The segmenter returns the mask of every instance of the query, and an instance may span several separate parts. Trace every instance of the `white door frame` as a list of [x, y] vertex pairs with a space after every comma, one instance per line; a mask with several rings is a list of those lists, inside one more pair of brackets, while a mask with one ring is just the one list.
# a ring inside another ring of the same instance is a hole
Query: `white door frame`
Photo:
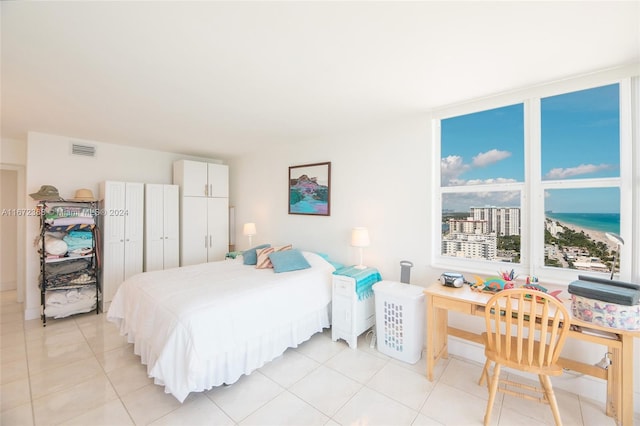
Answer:
[[[17, 232], [17, 255], [16, 286], [17, 302], [24, 303], [25, 299], [25, 282], [26, 234], [26, 218], [34, 219], [33, 216], [22, 215], [18, 215], [17, 220], [18, 227]], [[17, 209], [22, 212], [26, 212], [25, 206], [26, 192], [25, 186], [26, 174], [25, 167], [21, 165], [10, 164], [4, 163], [0, 163], [0, 170], [9, 170], [17, 172]]]

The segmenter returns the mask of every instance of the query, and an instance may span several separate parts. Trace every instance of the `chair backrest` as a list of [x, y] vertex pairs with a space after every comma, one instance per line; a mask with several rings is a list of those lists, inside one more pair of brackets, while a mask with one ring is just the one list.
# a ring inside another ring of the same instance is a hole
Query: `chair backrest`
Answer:
[[487, 348], [503, 358], [512, 360], [521, 365], [540, 367], [547, 367], [556, 363], [568, 334], [570, 323], [569, 313], [562, 303], [553, 296], [536, 290], [519, 288], [504, 290], [491, 297], [486, 306], [485, 315], [487, 331]]

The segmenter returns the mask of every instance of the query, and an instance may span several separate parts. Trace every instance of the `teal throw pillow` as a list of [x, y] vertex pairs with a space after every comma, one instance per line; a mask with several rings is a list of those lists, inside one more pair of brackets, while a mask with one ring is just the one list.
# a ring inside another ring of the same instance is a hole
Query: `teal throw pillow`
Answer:
[[296, 249], [270, 253], [269, 258], [273, 266], [274, 272], [277, 273], [299, 270], [310, 268], [311, 266], [300, 251]]
[[257, 263], [257, 250], [259, 249], [268, 248], [272, 246], [269, 244], [262, 244], [247, 250], [243, 252], [243, 264], [246, 265], [256, 265]]

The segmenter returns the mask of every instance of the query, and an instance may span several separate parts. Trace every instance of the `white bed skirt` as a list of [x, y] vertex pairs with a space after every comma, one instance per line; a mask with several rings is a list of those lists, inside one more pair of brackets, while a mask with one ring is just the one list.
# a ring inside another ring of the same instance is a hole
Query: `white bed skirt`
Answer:
[[331, 303], [297, 321], [276, 328], [256, 339], [248, 341], [210, 359], [202, 359], [198, 361], [183, 359], [159, 359], [158, 354], [154, 354], [148, 341], [136, 337], [124, 319], [118, 319], [114, 322], [119, 325], [121, 334], [127, 335], [128, 342], [134, 344], [134, 353], [141, 357], [141, 362], [146, 365], [148, 376], [154, 378], [154, 384], [165, 386], [165, 393], [171, 393], [182, 403], [190, 393], [208, 390], [216, 386], [235, 383], [243, 375], [247, 375], [283, 354], [290, 347], [296, 347], [307, 340], [316, 333], [331, 326]]

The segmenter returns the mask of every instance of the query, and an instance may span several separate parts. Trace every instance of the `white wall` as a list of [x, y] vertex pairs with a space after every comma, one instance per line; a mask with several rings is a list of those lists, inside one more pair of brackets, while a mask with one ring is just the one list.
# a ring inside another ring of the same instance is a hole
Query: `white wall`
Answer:
[[[28, 194], [37, 192], [42, 185], [52, 185], [56, 187], [63, 198], [73, 198], [76, 190], [83, 188], [91, 189], [98, 197], [99, 182], [107, 180], [167, 184], [172, 183], [172, 165], [175, 160], [185, 158], [195, 158], [182, 155], [93, 141], [85, 141], [69, 137], [30, 132], [28, 138], [26, 163], [27, 171], [25, 199], [27, 208], [34, 208], [36, 203]], [[33, 241], [39, 234], [39, 222], [35, 217], [27, 221], [26, 228], [27, 245], [25, 251], [26, 266], [25, 319], [40, 318], [40, 295], [38, 286], [39, 260]], [[96, 146], [96, 154], [94, 158], [70, 155], [70, 142], [84, 143]]]
[[2, 139], [0, 145], [0, 163], [4, 164], [21, 165], [25, 166], [26, 162], [26, 141], [22, 141], [10, 139]]
[[[346, 134], [305, 143], [297, 146], [270, 147], [240, 159], [230, 160], [230, 203], [235, 206], [237, 250], [247, 249], [248, 239], [241, 234], [244, 222], [256, 222], [257, 232], [252, 243], [292, 244], [296, 247], [328, 253], [336, 260], [348, 264], [358, 263], [358, 251], [349, 245], [351, 228], [362, 225], [369, 229], [371, 246], [364, 249], [364, 264], [378, 268], [385, 279], [400, 280], [400, 260], [413, 261], [412, 283], [428, 284], [434, 277], [426, 275], [428, 258], [426, 238], [428, 225], [424, 212], [428, 211], [429, 195], [425, 186], [427, 171], [427, 152], [430, 130], [429, 117], [423, 116], [377, 127], [358, 133]], [[288, 215], [288, 166], [331, 161], [331, 212], [329, 216]]]

